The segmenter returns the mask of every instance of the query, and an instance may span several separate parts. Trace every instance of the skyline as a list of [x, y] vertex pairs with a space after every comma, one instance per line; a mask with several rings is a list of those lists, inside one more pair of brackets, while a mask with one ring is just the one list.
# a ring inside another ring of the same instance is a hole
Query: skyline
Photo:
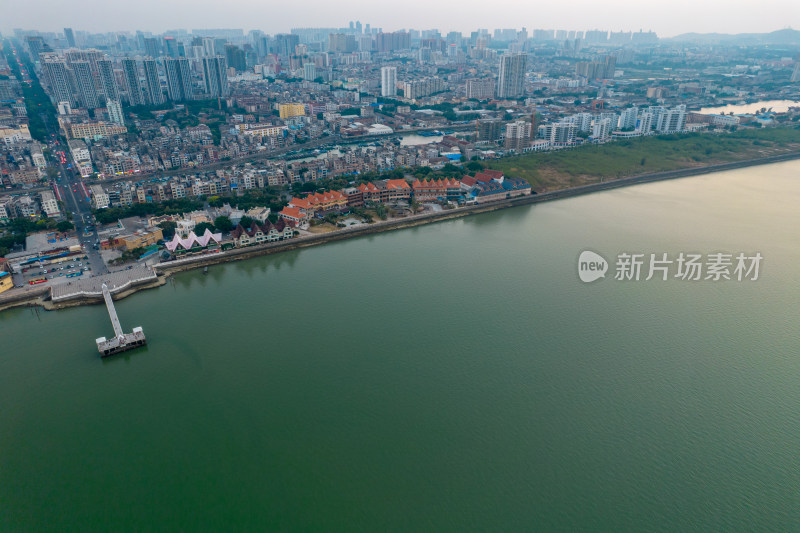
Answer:
[[512, 0], [497, 0], [487, 14], [485, 3], [466, 0], [456, 12], [449, 7], [411, 2], [391, 13], [381, 6], [361, 0], [347, 2], [346, 7], [317, 0], [307, 2], [302, 13], [276, 12], [276, 5], [266, 5], [249, 0], [237, 0], [234, 5], [208, 0], [179, 1], [166, 4], [153, 0], [141, 0], [135, 13], [125, 13], [125, 17], [108, 17], [108, 3], [100, 0], [85, 0], [67, 10], [56, 0], [37, 0], [26, 2], [0, 0], [4, 23], [0, 30], [5, 34], [17, 28], [47, 32], [62, 32], [64, 27], [95, 33], [142, 30], [157, 34], [176, 29], [241, 28], [245, 31], [260, 30], [268, 34], [289, 32], [292, 28], [311, 27], [346, 27], [351, 19], [387, 31], [439, 28], [442, 32], [453, 31], [470, 32], [482, 27], [491, 30], [496, 28], [559, 29], [573, 30], [652, 31], [665, 38], [686, 33], [765, 33], [791, 27], [787, 22], [800, 21], [800, 7], [788, 0], [767, 0], [760, 3], [757, 12], [748, 12], [751, 2], [726, 2], [714, 0], [700, 4], [686, 0], [676, 0], [666, 10], [622, 0], [613, 0], [600, 4], [584, 0], [573, 2], [567, 10], [560, 4], [521, 7]]

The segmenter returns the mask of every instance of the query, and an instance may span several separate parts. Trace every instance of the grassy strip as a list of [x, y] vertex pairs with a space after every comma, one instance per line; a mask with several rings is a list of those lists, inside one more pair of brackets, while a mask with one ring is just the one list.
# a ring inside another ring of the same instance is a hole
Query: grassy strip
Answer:
[[509, 175], [525, 179], [539, 192], [554, 190], [645, 173], [666, 171], [767, 156], [800, 149], [800, 128], [766, 128], [742, 130], [723, 134], [691, 133], [656, 136], [616, 141], [601, 145], [590, 145], [568, 150], [542, 153], [532, 153], [500, 159], [489, 163], [489, 168], [500, 170]]

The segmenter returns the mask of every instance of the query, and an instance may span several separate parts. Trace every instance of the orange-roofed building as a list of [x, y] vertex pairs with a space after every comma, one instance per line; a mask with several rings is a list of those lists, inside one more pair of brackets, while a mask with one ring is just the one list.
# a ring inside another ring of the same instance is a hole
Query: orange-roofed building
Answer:
[[289, 207], [297, 208], [302, 212], [309, 217], [319, 214], [323, 214], [331, 212], [340, 212], [347, 209], [347, 197], [339, 191], [329, 191], [321, 193], [315, 193], [302, 198], [293, 197], [289, 203]]
[[386, 182], [386, 189], [388, 193], [388, 198], [389, 202], [396, 202], [401, 201], [410, 202], [412, 188], [405, 179], [391, 179]]
[[383, 183], [376, 184], [371, 182], [369, 183], [361, 184], [358, 188], [362, 193], [364, 203], [384, 203], [388, 201], [388, 191]]
[[279, 214], [280, 217], [296, 224], [297, 225], [302, 224], [308, 222], [310, 217], [300, 209], [296, 207], [286, 206]]

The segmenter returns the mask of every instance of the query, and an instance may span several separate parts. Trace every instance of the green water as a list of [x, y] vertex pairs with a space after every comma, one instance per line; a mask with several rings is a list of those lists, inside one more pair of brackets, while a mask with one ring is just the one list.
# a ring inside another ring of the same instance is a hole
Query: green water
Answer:
[[[236, 530], [317, 531], [788, 531], [800, 528], [800, 238], [800, 163], [793, 162], [641, 186], [383, 234], [178, 275], [173, 284], [119, 301], [117, 309], [125, 330], [141, 324], [151, 344], [144, 350], [106, 360], [98, 359], [93, 339], [112, 334], [104, 306], [34, 314], [29, 308], [0, 313], [0, 531]], [[581, 284], [575, 271], [578, 254], [588, 247], [612, 259], [618, 252], [759, 252], [765, 257], [757, 282], [614, 281]]]

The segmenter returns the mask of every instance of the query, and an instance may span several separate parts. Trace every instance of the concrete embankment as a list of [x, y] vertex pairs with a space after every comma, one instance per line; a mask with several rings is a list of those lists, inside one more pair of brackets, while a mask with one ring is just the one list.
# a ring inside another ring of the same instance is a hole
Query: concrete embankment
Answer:
[[791, 160], [800, 158], [800, 153], [792, 153], [751, 160], [734, 162], [708, 166], [640, 175], [550, 192], [514, 198], [483, 204], [412, 216], [405, 218], [346, 228], [333, 232], [296, 238], [291, 240], [226, 251], [221, 253], [194, 257], [178, 261], [163, 263], [155, 266], [158, 272], [173, 273], [221, 263], [298, 249], [355, 237], [411, 227], [517, 206], [533, 204], [650, 182], [668, 180]]
[[[800, 159], [800, 152], [796, 152], [756, 159], [633, 176], [576, 187], [471, 206], [412, 216], [406, 218], [348, 227], [332, 232], [299, 237], [290, 240], [225, 251], [213, 254], [197, 256], [155, 265], [154, 270], [159, 274], [156, 279], [131, 286], [113, 296], [118, 300], [143, 289], [155, 287], [165, 284], [165, 278], [175, 273], [207, 266], [309, 247], [339, 240], [428, 224], [441, 221], [523, 205], [528, 205], [644, 183], [674, 179], [786, 161]], [[47, 309], [54, 309], [102, 302], [102, 296], [82, 296], [56, 302], [49, 301], [48, 288], [26, 289], [10, 294], [0, 296], [0, 310], [18, 306], [41, 305]]]
[[0, 295], [0, 312], [15, 307], [36, 306], [43, 305], [46, 298], [49, 298], [49, 287], [37, 287], [32, 288], [12, 289], [7, 292]]
[[[102, 294], [82, 294], [71, 297], [54, 301], [51, 297], [40, 304], [47, 310], [55, 310], [83, 305], [104, 304], [104, 299]], [[149, 279], [132, 283], [123, 289], [113, 293], [111, 297], [115, 300], [119, 300], [142, 290], [159, 287], [165, 284], [166, 280], [164, 276], [159, 276]]]

